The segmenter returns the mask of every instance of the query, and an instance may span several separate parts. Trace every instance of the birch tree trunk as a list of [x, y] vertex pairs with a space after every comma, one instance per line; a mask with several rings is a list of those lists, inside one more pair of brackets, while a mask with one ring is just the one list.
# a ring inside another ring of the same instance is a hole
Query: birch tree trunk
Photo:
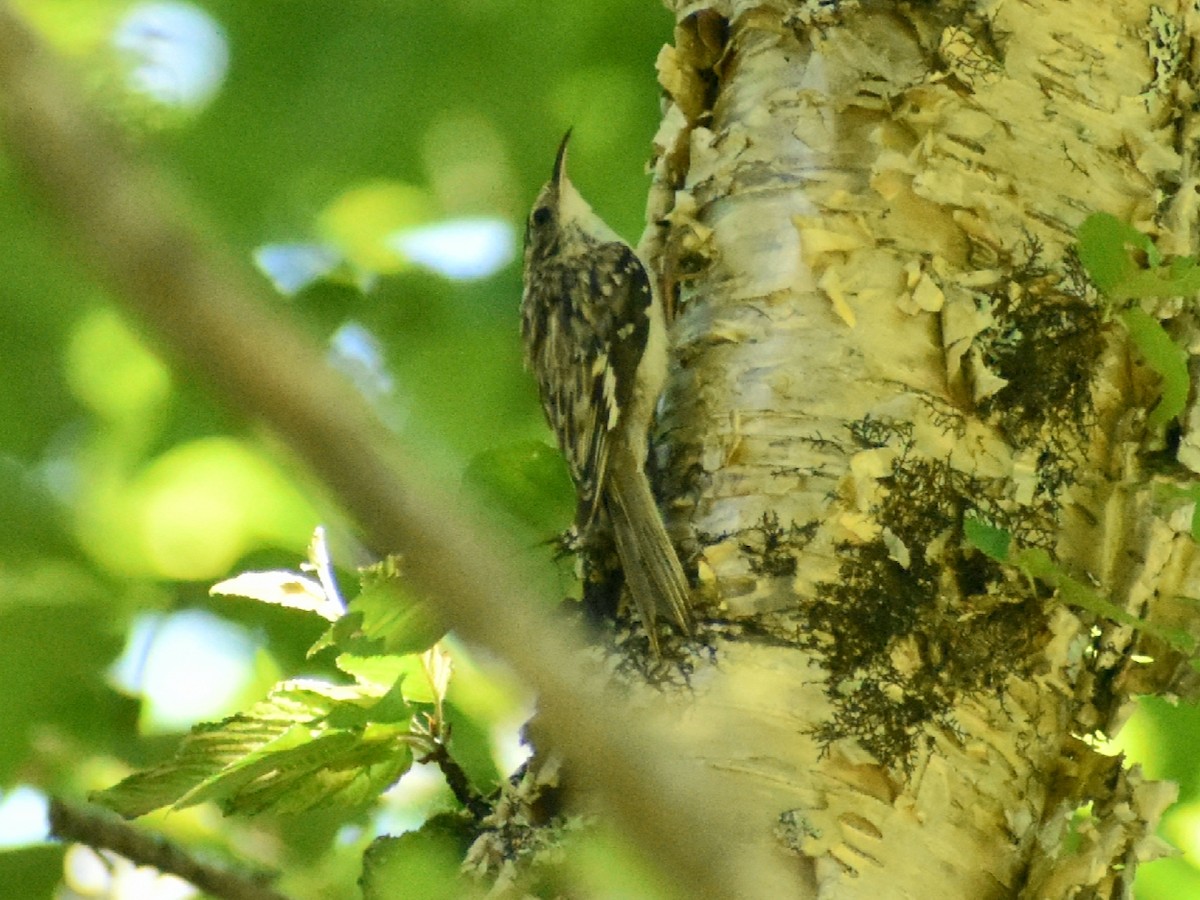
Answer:
[[[1136, 864], [1161, 852], [1153, 831], [1174, 787], [1146, 782], [1096, 746], [1120, 728], [1133, 694], [1173, 689], [1182, 659], [1166, 643], [1068, 604], [1060, 591], [978, 551], [964, 535], [964, 521], [1001, 529], [1019, 547], [1047, 550], [1059, 571], [1150, 622], [1184, 623], [1198, 573], [1188, 507], [1171, 509], [1154, 485], [1193, 477], [1147, 420], [1158, 385], [1070, 253], [1080, 221], [1099, 210], [1135, 224], [1171, 253], [1194, 253], [1197, 191], [1192, 4], [1117, 0], [935, 2], [666, 2], [677, 17], [676, 41], [658, 60], [667, 96], [645, 242], [676, 305], [673, 373], [661, 419], [664, 488], [679, 535], [689, 530], [712, 625], [710, 663], [698, 663], [686, 692], [646, 691], [645, 705], [669, 709], [694, 752], [689, 764], [714, 776], [731, 854], [765, 852], [785, 861], [793, 882], [747, 885], [747, 896], [1000, 898], [1129, 895]], [[1174, 302], [1149, 309], [1181, 337], [1195, 335], [1193, 308]]]

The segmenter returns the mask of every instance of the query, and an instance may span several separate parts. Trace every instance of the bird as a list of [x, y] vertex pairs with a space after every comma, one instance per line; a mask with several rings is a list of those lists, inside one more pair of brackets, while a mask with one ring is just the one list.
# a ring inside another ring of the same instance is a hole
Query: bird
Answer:
[[663, 306], [646, 268], [633, 249], [595, 213], [566, 175], [569, 130], [559, 145], [550, 179], [541, 187], [528, 218], [525, 235], [521, 326], [525, 363], [536, 379], [544, 414], [568, 465], [577, 493], [576, 534], [586, 537], [605, 515], [610, 523], [626, 584], [656, 657], [662, 657], [656, 621], [663, 612], [689, 637], [695, 630], [688, 582], [653, 495], [645, 468], [650, 429], [667, 371], [667, 337]]

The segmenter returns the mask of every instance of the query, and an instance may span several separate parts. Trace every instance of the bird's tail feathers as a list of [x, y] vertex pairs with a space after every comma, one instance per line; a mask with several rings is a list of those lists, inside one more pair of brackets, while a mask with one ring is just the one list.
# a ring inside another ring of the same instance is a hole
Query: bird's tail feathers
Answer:
[[618, 551], [627, 583], [654, 650], [658, 652], [656, 618], [663, 611], [689, 636], [694, 632], [688, 585], [680, 562], [664, 526], [644, 471], [634, 465], [618, 465], [609, 467], [608, 479], [609, 511]]

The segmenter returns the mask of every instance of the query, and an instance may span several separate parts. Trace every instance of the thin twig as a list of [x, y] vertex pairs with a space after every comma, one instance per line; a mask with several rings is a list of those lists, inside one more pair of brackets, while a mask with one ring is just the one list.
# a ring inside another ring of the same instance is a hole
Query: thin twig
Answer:
[[274, 890], [264, 883], [269, 875], [249, 875], [238, 873], [198, 860], [188, 852], [161, 836], [149, 834], [130, 825], [107, 812], [68, 804], [57, 798], [51, 798], [49, 816], [52, 835], [64, 841], [80, 843], [96, 849], [109, 850], [140, 866], [148, 866], [180, 877], [208, 894], [223, 900], [287, 900], [286, 896]]
[[476, 821], [480, 821], [493, 811], [491, 805], [474, 790], [465, 771], [449, 752], [447, 746], [438, 740], [433, 751], [420, 761], [425, 762], [432, 762], [437, 765], [456, 799], [463, 805]]

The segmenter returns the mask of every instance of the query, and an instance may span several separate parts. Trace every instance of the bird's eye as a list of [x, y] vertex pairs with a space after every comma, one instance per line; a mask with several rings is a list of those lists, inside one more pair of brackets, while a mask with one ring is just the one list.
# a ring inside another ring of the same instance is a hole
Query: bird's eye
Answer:
[[550, 207], [546, 206], [542, 206], [535, 209], [532, 215], [532, 223], [539, 228], [544, 227], [550, 223], [553, 217], [553, 213]]

